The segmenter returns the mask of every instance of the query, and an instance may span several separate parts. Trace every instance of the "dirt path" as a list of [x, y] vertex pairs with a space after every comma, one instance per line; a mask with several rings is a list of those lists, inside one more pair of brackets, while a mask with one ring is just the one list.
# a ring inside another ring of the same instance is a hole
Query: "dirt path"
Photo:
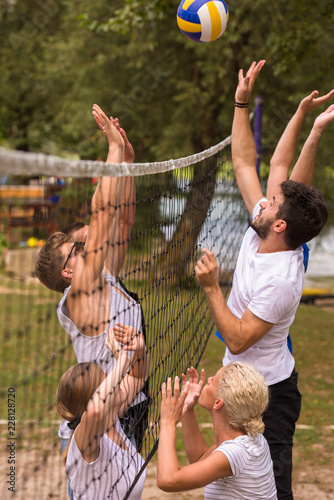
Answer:
[[[36, 451], [28, 451], [18, 450], [15, 475], [15, 494], [8, 490], [9, 484], [6, 484], [9, 467], [7, 461], [8, 457], [2, 446], [0, 457], [0, 475], [1, 479], [0, 496], [1, 500], [46, 500], [51, 498], [59, 500], [67, 500], [67, 481], [65, 477], [65, 473], [58, 454], [54, 453], [44, 458], [38, 456]], [[324, 469], [307, 467], [295, 473], [294, 478], [294, 488], [295, 500], [334, 500], [334, 461]], [[147, 477], [143, 494], [142, 500], [178, 500], [203, 500], [204, 489], [181, 493], [165, 493], [156, 488], [156, 468], [155, 464], [149, 464]]]

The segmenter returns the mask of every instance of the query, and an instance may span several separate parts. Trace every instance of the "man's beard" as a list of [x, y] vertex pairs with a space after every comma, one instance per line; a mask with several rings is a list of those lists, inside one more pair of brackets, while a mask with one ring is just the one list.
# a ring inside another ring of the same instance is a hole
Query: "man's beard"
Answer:
[[264, 240], [268, 237], [270, 230], [270, 228], [275, 220], [275, 218], [271, 218], [263, 221], [259, 218], [257, 218], [252, 221], [250, 225], [262, 240]]

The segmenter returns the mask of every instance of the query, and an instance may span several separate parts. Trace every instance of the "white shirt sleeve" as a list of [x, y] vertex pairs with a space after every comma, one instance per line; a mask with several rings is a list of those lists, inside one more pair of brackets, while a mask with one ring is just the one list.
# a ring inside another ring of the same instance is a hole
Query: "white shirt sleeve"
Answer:
[[292, 283], [284, 278], [284, 277], [272, 275], [269, 280], [258, 284], [260, 285], [255, 290], [248, 308], [253, 314], [263, 320], [273, 324], [276, 324], [284, 319], [287, 315], [291, 315], [291, 308], [294, 308], [295, 301], [298, 299], [295, 288]]

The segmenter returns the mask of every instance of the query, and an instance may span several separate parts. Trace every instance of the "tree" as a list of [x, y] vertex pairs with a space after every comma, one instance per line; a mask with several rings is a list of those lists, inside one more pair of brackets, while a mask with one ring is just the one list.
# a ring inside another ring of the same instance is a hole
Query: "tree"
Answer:
[[[119, 116], [135, 147], [137, 161], [153, 161], [186, 156], [215, 144], [230, 133], [233, 113], [233, 99], [238, 69], [249, 65], [253, 59], [267, 58], [267, 63], [257, 83], [256, 91], [264, 97], [263, 158], [268, 162], [280, 135], [302, 96], [316, 88], [322, 93], [328, 91], [334, 79], [331, 58], [334, 18], [331, 1], [321, 0], [316, 3], [306, 0], [291, 2], [284, 0], [272, 4], [264, 0], [229, 0], [230, 22], [221, 39], [209, 44], [197, 44], [186, 39], [178, 30], [175, 18], [179, 0], [115, 0], [112, 4], [99, 0], [93, 3], [87, 0], [35, 0], [31, 2], [0, 0], [0, 60], [1, 64], [0, 87], [2, 102], [0, 109], [0, 140], [7, 141], [10, 147], [70, 156], [74, 154], [86, 159], [104, 158], [105, 145], [90, 115], [91, 105], [97, 101], [103, 108]], [[332, 171], [330, 133], [323, 137], [320, 154], [321, 161]], [[304, 139], [310, 125], [309, 120], [302, 135]], [[320, 176], [316, 179], [321, 188]]]

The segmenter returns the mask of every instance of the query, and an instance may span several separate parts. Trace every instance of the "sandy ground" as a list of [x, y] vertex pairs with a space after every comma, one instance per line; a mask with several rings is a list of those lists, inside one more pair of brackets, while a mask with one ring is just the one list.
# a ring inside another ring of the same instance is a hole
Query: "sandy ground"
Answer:
[[[297, 476], [294, 481], [294, 494], [295, 500], [334, 500], [334, 486], [333, 467], [319, 471], [314, 470], [304, 471]], [[203, 500], [204, 496], [204, 489], [195, 490], [191, 492], [174, 494], [161, 492], [155, 485], [156, 469], [152, 466], [149, 468], [142, 500], [169, 499], [184, 499]]]
[[[0, 496], [2, 500], [18, 499], [27, 500], [46, 500], [51, 498], [61, 500], [67, 500], [67, 483], [64, 470], [58, 454], [47, 455], [44, 460], [34, 451], [30, 452], [18, 450], [16, 455], [15, 484], [16, 494], [8, 490], [9, 484], [5, 482], [8, 480], [9, 466], [7, 462], [8, 455], [2, 446], [0, 458], [0, 475], [1, 479]], [[295, 500], [334, 500], [334, 461], [326, 468], [309, 467], [294, 474], [294, 488]], [[156, 488], [156, 466], [149, 463], [147, 477], [143, 494], [142, 500], [185, 499], [202, 500], [204, 489], [181, 493], [165, 493]]]

